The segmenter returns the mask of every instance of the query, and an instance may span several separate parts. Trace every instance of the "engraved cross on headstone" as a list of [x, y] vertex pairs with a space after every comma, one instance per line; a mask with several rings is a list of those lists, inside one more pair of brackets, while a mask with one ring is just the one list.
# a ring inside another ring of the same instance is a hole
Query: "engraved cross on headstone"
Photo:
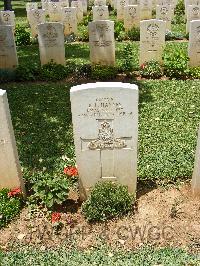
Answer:
[[117, 149], [131, 149], [128, 145], [128, 140], [132, 140], [132, 137], [115, 137], [115, 135], [113, 127], [113, 119], [97, 119], [98, 125], [98, 135], [96, 139], [89, 139], [81, 138], [81, 149], [82, 151], [91, 150], [98, 150], [100, 154], [101, 172], [101, 177], [111, 179], [116, 177], [114, 174], [114, 165], [115, 153]]

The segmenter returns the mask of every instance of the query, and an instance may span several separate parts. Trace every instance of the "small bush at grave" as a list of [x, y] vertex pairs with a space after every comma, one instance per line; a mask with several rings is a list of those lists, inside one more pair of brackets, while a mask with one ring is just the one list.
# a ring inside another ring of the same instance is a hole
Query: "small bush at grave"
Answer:
[[79, 31], [78, 36], [78, 40], [83, 42], [87, 42], [89, 41], [89, 37], [88, 26], [80, 25], [78, 31]]
[[15, 37], [16, 45], [19, 46], [26, 45], [30, 45], [31, 43], [30, 34], [26, 29], [24, 26], [16, 25], [15, 33]]
[[137, 27], [133, 27], [132, 29], [127, 32], [128, 39], [134, 41], [140, 41], [140, 28]]
[[189, 69], [189, 74], [192, 79], [200, 79], [200, 67], [194, 67]]
[[182, 78], [186, 78], [188, 75], [188, 57], [184, 50], [183, 50], [178, 47], [174, 47], [173, 52], [173, 53], [166, 52], [164, 56], [164, 72], [166, 75], [167, 76], [171, 78], [178, 78], [178, 79]]
[[37, 76], [38, 78], [40, 67], [36, 64], [31, 64], [27, 65], [28, 64], [24, 65], [19, 65], [16, 69], [15, 74], [16, 72], [16, 81], [32, 81], [36, 80]]
[[125, 75], [130, 75], [130, 74], [133, 70], [134, 66], [133, 55], [133, 51], [132, 47], [130, 43], [127, 43], [123, 48], [123, 53], [122, 51], [123, 55], [122, 62], [120, 66], [120, 70], [125, 73], [127, 74]]
[[69, 181], [66, 177], [60, 176], [53, 177], [47, 173], [44, 177], [44, 175], [40, 174], [32, 179], [33, 185], [32, 189], [33, 189], [34, 194], [29, 198], [30, 202], [40, 203], [50, 209], [54, 207], [55, 203], [60, 205], [67, 200], [68, 195], [70, 186], [70, 182]]
[[81, 64], [77, 66], [76, 72], [76, 76], [79, 77], [90, 77], [91, 75], [92, 68], [91, 64]]
[[167, 41], [178, 40], [182, 40], [184, 37], [182, 33], [177, 32], [167, 31], [165, 35], [165, 40]]
[[81, 24], [88, 27], [89, 22], [93, 21], [92, 20], [92, 13], [90, 10], [86, 16], [85, 15]]
[[87, 200], [83, 203], [82, 207], [82, 211], [86, 218], [90, 221], [104, 221], [111, 218], [118, 217], [131, 211], [133, 204], [133, 197], [128, 192], [127, 187], [116, 183], [106, 181], [97, 183], [91, 192], [91, 194]]
[[2, 189], [0, 192], [0, 228], [1, 228], [7, 225], [16, 215], [20, 213], [23, 203], [23, 201], [21, 195], [18, 194], [14, 196], [9, 196], [9, 189]]
[[120, 21], [115, 21], [114, 28], [114, 35], [115, 39], [119, 41], [123, 40], [123, 38], [125, 35], [125, 31], [123, 23]]
[[42, 66], [39, 74], [39, 78], [42, 80], [47, 81], [52, 81], [61, 80], [65, 78], [70, 74], [71, 70], [68, 68], [60, 64], [57, 64], [52, 61], [52, 62], [49, 63]]
[[117, 73], [118, 72], [116, 67], [114, 66], [98, 65], [94, 65], [93, 67], [92, 65], [91, 72], [91, 78], [97, 80], [107, 80], [114, 79], [116, 77]]
[[159, 62], [154, 60], [152, 60], [150, 61], [145, 63], [140, 66], [140, 75], [145, 78], [155, 79], [157, 78], [161, 78], [159, 77], [163, 76], [163, 71], [161, 66]]

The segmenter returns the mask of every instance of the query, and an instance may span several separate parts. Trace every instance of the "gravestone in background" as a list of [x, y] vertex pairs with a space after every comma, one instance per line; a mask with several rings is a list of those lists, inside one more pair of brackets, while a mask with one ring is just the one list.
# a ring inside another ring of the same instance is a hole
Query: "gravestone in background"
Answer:
[[7, 97], [6, 91], [0, 89], [0, 189], [7, 188], [11, 189], [20, 187], [24, 192], [24, 185], [22, 179], [21, 167], [20, 166], [17, 150], [15, 138], [12, 125], [9, 107]]
[[106, 6], [106, 0], [94, 0], [94, 6]]
[[114, 22], [112, 21], [107, 20], [103, 20], [101, 21], [89, 22], [89, 36], [90, 56], [90, 60], [92, 64], [109, 65], [114, 65], [115, 63], [115, 50], [114, 29]]
[[64, 34], [65, 36], [70, 34], [72, 33], [77, 34], [77, 21], [76, 12], [77, 12], [75, 7], [67, 7], [62, 9], [62, 22], [64, 26]]
[[65, 52], [64, 41], [63, 24], [56, 22], [52, 23], [47, 23], [39, 24], [38, 27], [38, 40], [39, 44], [40, 56], [41, 65], [49, 63], [52, 61], [58, 64], [66, 65], [65, 64]]
[[189, 42], [188, 49], [189, 62], [189, 66], [194, 67], [200, 66], [200, 20], [194, 20], [190, 22]]
[[169, 30], [170, 32], [171, 28], [172, 15], [173, 13], [172, 6], [170, 5], [157, 5], [156, 8], [156, 19], [165, 21], [166, 23], [166, 30]]
[[161, 20], [151, 19], [153, 20], [148, 20], [140, 21], [140, 45], [139, 60], [139, 64], [142, 65], [143, 63], [148, 62], [151, 60], [155, 60], [161, 63], [162, 63], [162, 55], [164, 48], [165, 44], [165, 40], [166, 22], [165, 22]]
[[117, 2], [116, 9], [117, 7], [117, 20], [120, 21], [124, 21], [124, 8], [127, 4], [128, 6], [128, 0], [116, 0]]
[[36, 37], [38, 34], [38, 24], [43, 23], [45, 23], [45, 10], [41, 9], [34, 9], [36, 10], [31, 10], [26, 13], [28, 13], [28, 17], [30, 26], [31, 32], [32, 37]]
[[93, 6], [92, 9], [93, 17], [93, 21], [100, 20], [107, 20], [109, 19], [109, 15], [108, 6]]
[[186, 29], [186, 33], [188, 33], [190, 28], [190, 22], [193, 20], [199, 20], [200, 18], [200, 5], [189, 5], [187, 11], [187, 18]]
[[77, 13], [77, 22], [80, 23], [83, 19], [83, 5], [81, 1], [72, 1], [71, 3], [71, 7], [76, 7]]
[[129, 6], [125, 6], [124, 11], [124, 27], [126, 31], [129, 30], [130, 30], [134, 27], [138, 27], [139, 29], [140, 23], [140, 13], [139, 6], [137, 5], [127, 5]]
[[18, 63], [17, 53], [16, 48], [13, 30], [13, 28], [14, 27], [5, 25], [6, 26], [0, 25], [0, 69], [12, 69], [16, 67], [17, 67]]
[[137, 175], [137, 153], [138, 131], [138, 89], [137, 85], [118, 82], [95, 83], [79, 85], [71, 88], [70, 94], [74, 137], [76, 157], [79, 174], [80, 196], [82, 200], [86, 199], [92, 187], [99, 181], [109, 181], [118, 182], [124, 185], [128, 186], [129, 192], [133, 193], [136, 191]]
[[200, 196], [200, 127], [199, 127], [197, 143], [195, 158], [194, 168], [193, 172], [192, 181], [192, 192], [196, 195]]
[[152, 18], [152, 0], [140, 0], [140, 19], [143, 20], [148, 19], [148, 20]]
[[49, 21], [52, 22], [60, 22], [61, 20], [61, 3], [59, 2], [49, 2], [48, 7], [49, 17]]
[[13, 27], [14, 30], [15, 27], [15, 16], [14, 11], [0, 11], [0, 25], [8, 25]]

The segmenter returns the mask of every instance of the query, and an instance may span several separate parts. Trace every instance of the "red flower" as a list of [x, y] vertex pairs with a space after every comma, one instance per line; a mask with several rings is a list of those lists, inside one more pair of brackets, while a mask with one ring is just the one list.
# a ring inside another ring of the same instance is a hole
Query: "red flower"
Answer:
[[146, 68], [145, 67], [145, 64], [143, 64], [139, 67], [142, 69]]
[[8, 195], [7, 193], [8, 197], [13, 197], [22, 193], [21, 188], [16, 188], [12, 189], [9, 193], [8, 191]]
[[52, 223], [59, 222], [61, 218], [61, 214], [57, 212], [53, 212], [55, 213], [52, 213], [51, 219]]
[[64, 174], [68, 175], [69, 176], [78, 176], [78, 171], [76, 167], [65, 167], [64, 170]]

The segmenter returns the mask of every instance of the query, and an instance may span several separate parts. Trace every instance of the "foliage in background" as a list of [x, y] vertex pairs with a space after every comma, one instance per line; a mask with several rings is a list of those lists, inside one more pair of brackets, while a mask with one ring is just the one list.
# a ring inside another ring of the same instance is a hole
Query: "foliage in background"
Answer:
[[17, 46], [22, 46], [29, 45], [31, 44], [30, 33], [31, 32], [28, 32], [25, 26], [17, 25], [16, 24], [15, 33], [15, 41]]
[[170, 48], [167, 52], [167, 48], [166, 46], [166, 51], [164, 55], [164, 71], [165, 75], [171, 78], [176, 78], [180, 79], [183, 78], [187, 78], [189, 74], [188, 67], [188, 56], [186, 51], [182, 48], [177, 46], [173, 46], [173, 50], [171, 49]]
[[58, 249], [54, 250], [50, 250], [42, 251], [38, 249], [29, 248], [25, 247], [18, 250], [7, 252], [0, 252], [0, 262], [1, 266], [14, 266], [19, 265], [30, 266], [30, 262], [32, 266], [44, 265], [59, 266], [63, 265], [78, 266], [80, 265], [85, 266], [93, 265], [104, 266], [108, 265], [119, 266], [153, 266], [157, 265], [174, 266], [199, 266], [200, 260], [198, 255], [191, 254], [183, 250], [176, 248], [176, 249], [167, 247], [161, 248], [155, 248], [148, 246], [143, 247], [139, 248], [135, 251], [130, 251], [128, 252], [122, 249], [112, 249], [102, 245], [102, 246], [93, 247], [92, 250], [86, 250], [84, 253], [83, 250], [71, 249], [69, 250], [68, 246], [59, 247]]
[[88, 14], [83, 17], [83, 22], [82, 20], [81, 25], [87, 26], [87, 28], [90, 21], [91, 23], [92, 19], [92, 11], [89, 11]]
[[52, 62], [49, 63], [42, 66], [41, 67], [41, 71], [39, 72], [39, 76], [40, 80], [49, 81], [63, 80], [65, 78], [70, 74], [68, 73], [72, 71], [71, 70], [60, 64], [57, 64], [52, 61]]
[[140, 75], [145, 78], [151, 79], [155, 79], [159, 78], [163, 76], [163, 72], [162, 67], [158, 61], [152, 60], [150, 61], [145, 63], [140, 66]]
[[200, 67], [191, 67], [189, 70], [189, 74], [192, 79], [200, 79]]
[[96, 184], [92, 190], [90, 195], [88, 199], [83, 203], [82, 208], [83, 213], [89, 221], [104, 221], [111, 218], [118, 217], [131, 211], [133, 207], [133, 197], [128, 192], [127, 187], [116, 183], [106, 181], [104, 182], [100, 182]]
[[20, 213], [23, 203], [22, 197], [17, 195], [18, 196], [13, 197], [9, 197], [8, 192], [9, 194], [9, 189], [3, 189], [1, 190], [0, 191], [0, 229], [8, 224], [16, 215]]
[[37, 79], [40, 73], [40, 67], [36, 64], [30, 64], [28, 65], [24, 64], [20, 64], [16, 69], [15, 73], [16, 75], [16, 81], [33, 81]]
[[83, 42], [87, 42], [89, 41], [89, 37], [88, 26], [83, 25], [79, 25], [78, 30], [78, 37], [77, 35], [78, 40]]
[[92, 65], [91, 72], [91, 78], [97, 80], [111, 80], [115, 78], [118, 72], [117, 68], [114, 66], [98, 65], [94, 65], [93, 67]]
[[34, 176], [32, 179], [33, 187], [32, 185], [33, 195], [30, 196], [29, 201], [32, 202], [40, 203], [47, 207], [47, 208], [52, 209], [56, 204], [60, 205], [67, 200], [70, 186], [70, 184], [69, 180], [65, 177], [57, 175], [58, 176], [53, 176], [49, 174], [45, 173], [41, 173], [39, 174]]
[[124, 27], [123, 22], [119, 21], [115, 21], [114, 28], [114, 36], [116, 40], [121, 41], [123, 40], [125, 33], [125, 31]]
[[121, 61], [120, 70], [125, 73], [125, 74], [129, 76], [132, 71], [133, 71], [134, 67], [134, 63], [133, 56], [134, 58], [133, 51], [131, 43], [127, 43], [123, 48], [122, 54], [123, 52], [123, 57]]
[[127, 36], [129, 40], [134, 41], [140, 41], [140, 28], [138, 27], [133, 27], [132, 29], [127, 32]]
[[183, 34], [179, 32], [167, 31], [166, 30], [165, 39], [166, 41], [181, 40], [183, 40], [184, 36]]

